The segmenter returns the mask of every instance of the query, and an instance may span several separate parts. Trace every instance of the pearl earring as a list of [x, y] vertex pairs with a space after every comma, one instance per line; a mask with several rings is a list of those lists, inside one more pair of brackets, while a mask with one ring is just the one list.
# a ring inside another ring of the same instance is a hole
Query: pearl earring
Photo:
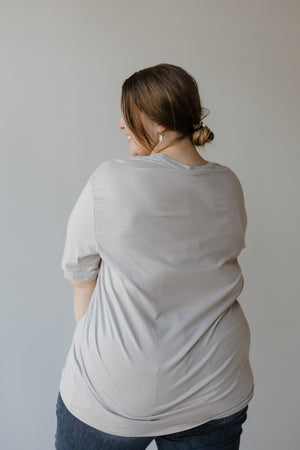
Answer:
[[162, 133], [159, 133], [159, 142], [161, 143], [163, 139]]

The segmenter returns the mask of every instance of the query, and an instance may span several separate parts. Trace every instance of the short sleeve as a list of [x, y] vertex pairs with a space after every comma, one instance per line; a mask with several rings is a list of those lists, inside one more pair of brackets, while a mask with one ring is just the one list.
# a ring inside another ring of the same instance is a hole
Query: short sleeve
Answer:
[[97, 277], [101, 262], [101, 257], [98, 251], [95, 233], [94, 218], [94, 206], [91, 182], [89, 179], [79, 196], [72, 210], [68, 221], [67, 228], [64, 251], [61, 263], [61, 267], [64, 272], [64, 277], [71, 281], [92, 281]]

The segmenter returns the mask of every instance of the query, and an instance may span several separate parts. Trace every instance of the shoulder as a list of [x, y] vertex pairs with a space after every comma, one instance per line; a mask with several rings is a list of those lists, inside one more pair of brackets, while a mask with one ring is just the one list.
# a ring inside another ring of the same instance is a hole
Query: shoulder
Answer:
[[232, 199], [237, 198], [242, 202], [244, 198], [243, 189], [240, 179], [235, 170], [227, 166], [222, 164], [216, 163], [216, 169], [215, 173], [219, 175], [217, 175], [216, 183], [218, 191], [222, 191], [228, 195]]
[[90, 180], [92, 184], [100, 182], [104, 179], [106, 183], [110, 180], [115, 183], [116, 181], [124, 179], [128, 179], [128, 176], [131, 176], [140, 171], [136, 169], [144, 169], [150, 165], [150, 160], [145, 156], [132, 155], [130, 156], [120, 157], [109, 159], [104, 161], [94, 170], [90, 176]]
[[99, 164], [96, 168], [91, 174], [88, 181], [91, 187], [93, 193], [105, 192], [109, 192], [113, 190], [121, 183], [124, 178], [128, 179], [127, 171], [126, 168], [131, 167], [134, 163], [129, 155], [129, 157], [117, 158], [108, 159]]
[[127, 166], [131, 166], [134, 165], [135, 160], [135, 156], [130, 156], [126, 157], [114, 158], [106, 160], [99, 164], [97, 168], [93, 171], [90, 177], [91, 178], [97, 177], [97, 176], [101, 174], [102, 175], [106, 173], [111, 173]]
[[241, 186], [241, 183], [239, 177], [235, 171], [231, 168], [230, 167], [219, 163], [215, 163], [217, 169], [224, 172], [225, 175], [226, 173], [227, 178], [231, 179], [234, 184]]
[[91, 180], [96, 177], [96, 176], [104, 173], [110, 171], [112, 166], [113, 166], [113, 159], [108, 159], [110, 160], [106, 160], [99, 164], [96, 168], [91, 174], [90, 176], [90, 180]]

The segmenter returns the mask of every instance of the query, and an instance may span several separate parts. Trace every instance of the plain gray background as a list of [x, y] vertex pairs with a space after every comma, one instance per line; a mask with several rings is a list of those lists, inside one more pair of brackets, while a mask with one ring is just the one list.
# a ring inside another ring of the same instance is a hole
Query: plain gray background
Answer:
[[250, 358], [255, 378], [255, 394], [250, 404], [241, 445], [241, 450], [297, 450], [299, 443], [299, 258], [299, 78], [299, 29], [300, 4], [297, 0], [213, 1], [95, 1], [12, 0], [0, 3], [1, 113], [1, 241], [1, 449], [6, 450], [53, 450], [56, 424], [55, 407], [60, 377], [75, 325], [71, 282], [64, 279], [60, 266], [69, 214], [80, 192], [92, 171], [104, 160], [129, 155], [127, 137], [119, 129], [121, 83], [134, 71], [163, 62], [181, 65], [196, 78], [203, 104], [211, 112], [204, 122], [215, 132], [215, 140], [200, 153], [209, 160], [230, 166], [238, 175], [243, 186], [248, 217], [246, 248], [239, 257], [245, 280], [244, 289], [239, 299], [250, 325], [252, 338]]

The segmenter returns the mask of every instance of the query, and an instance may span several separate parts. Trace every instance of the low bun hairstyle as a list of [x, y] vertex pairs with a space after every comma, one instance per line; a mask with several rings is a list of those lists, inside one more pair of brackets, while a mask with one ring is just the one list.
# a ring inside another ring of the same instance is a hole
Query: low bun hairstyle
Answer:
[[151, 152], [156, 144], [144, 128], [140, 118], [140, 112], [144, 113], [149, 119], [169, 130], [177, 131], [179, 135], [176, 141], [189, 137], [194, 146], [203, 146], [214, 139], [214, 134], [207, 126], [202, 124], [202, 120], [208, 115], [209, 110], [202, 107], [198, 90], [197, 83], [193, 76], [182, 68], [171, 64], [163, 63], [133, 73], [130, 77], [125, 80], [122, 86], [121, 103], [121, 110], [125, 123], [139, 142]]
[[192, 135], [192, 141], [193, 145], [198, 146], [203, 146], [207, 143], [211, 142], [214, 138], [214, 133], [206, 126], [204, 126], [198, 130], [194, 131]]

